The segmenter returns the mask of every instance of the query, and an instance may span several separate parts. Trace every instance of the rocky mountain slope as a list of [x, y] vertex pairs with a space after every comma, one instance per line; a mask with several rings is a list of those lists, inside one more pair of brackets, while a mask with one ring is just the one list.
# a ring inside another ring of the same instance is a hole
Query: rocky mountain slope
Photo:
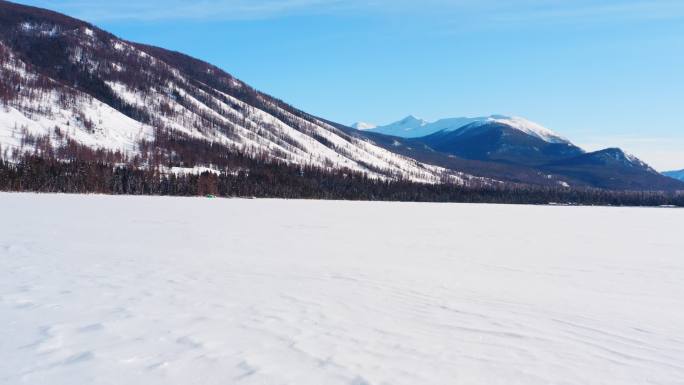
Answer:
[[458, 172], [422, 163], [380, 147], [367, 140], [356, 138], [317, 118], [258, 91], [214, 66], [179, 53], [126, 41], [87, 23], [50, 11], [0, 1], [0, 153], [7, 159], [27, 151], [52, 152], [69, 147], [79, 147], [107, 153], [121, 162], [136, 162], [149, 166], [173, 164], [186, 169], [211, 169], [217, 167], [205, 159], [179, 159], [168, 144], [169, 140], [213, 145], [215, 151], [239, 151], [249, 156], [329, 169], [345, 169], [366, 174], [375, 178], [402, 179], [432, 183], [447, 181], [462, 183], [476, 179]]
[[651, 189], [668, 190], [682, 190], [682, 182], [663, 176], [644, 162], [618, 148], [609, 148], [602, 150], [588, 153], [549, 163], [541, 167], [546, 171], [581, 180], [595, 187], [616, 190], [647, 190]]

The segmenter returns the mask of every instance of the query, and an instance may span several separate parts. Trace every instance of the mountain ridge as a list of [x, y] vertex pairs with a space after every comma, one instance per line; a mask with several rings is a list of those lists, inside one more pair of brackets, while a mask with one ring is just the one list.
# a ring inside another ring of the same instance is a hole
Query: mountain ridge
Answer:
[[[546, 165], [579, 155], [580, 149], [555, 133], [526, 119], [497, 115], [481, 118], [454, 118], [431, 123], [411, 115], [396, 123], [407, 129], [426, 127], [439, 130], [427, 136], [405, 138], [378, 133], [376, 129], [359, 130], [332, 122], [300, 110], [274, 97], [258, 91], [214, 65], [178, 52], [124, 40], [88, 23], [51, 11], [0, 1], [0, 134], [0, 159], [7, 161], [28, 155], [70, 161], [80, 159], [114, 165], [129, 165], [161, 173], [177, 172], [198, 173], [209, 172], [237, 174], [247, 170], [235, 167], [235, 157], [337, 173], [343, 177], [353, 174], [384, 181], [411, 182], [468, 186], [532, 185], [556, 187], [595, 187], [602, 184], [566, 168], [574, 165], [556, 165], [553, 172]], [[684, 189], [684, 184], [663, 183], [651, 175], [652, 186], [628, 181], [604, 184], [616, 189], [637, 187], [641, 189]], [[620, 171], [617, 164], [611, 164], [610, 178]], [[633, 172], [629, 178], [639, 178], [641, 174]], [[641, 172], [649, 172], [642, 163]]]
[[552, 142], [565, 143], [569, 141], [545, 127], [522, 117], [494, 114], [494, 115], [478, 117], [465, 117], [443, 118], [432, 122], [410, 115], [398, 121], [385, 125], [380, 126], [361, 122], [357, 122], [350, 127], [358, 129], [357, 125], [362, 125], [364, 130], [370, 131], [393, 136], [397, 136], [407, 138], [415, 138], [430, 135], [442, 131], [450, 132], [459, 130], [471, 125], [479, 124], [483, 125], [493, 123], [502, 123], [530, 135], [535, 136], [545, 141]]
[[[448, 122], [446, 126], [431, 127], [432, 134], [414, 138], [412, 134], [394, 137], [390, 140], [381, 140], [373, 130], [360, 131], [361, 135], [368, 137], [402, 154], [443, 166], [457, 168], [465, 172], [497, 179], [525, 183], [556, 186], [582, 186], [621, 190], [683, 190], [684, 185], [661, 176], [646, 163], [618, 149], [606, 149], [588, 153], [565, 138], [544, 127], [522, 118], [509, 118], [498, 114], [483, 118], [469, 118], [441, 119], [436, 122]], [[601, 162], [606, 156], [620, 158], [622, 162]]]
[[114, 152], [119, 159], [139, 159], [148, 165], [153, 157], [164, 159], [162, 163], [186, 165], [190, 169], [197, 167], [217, 167], [206, 159], [179, 159], [169, 148], [152, 149], [163, 154], [141, 153], [140, 143], [149, 143], [168, 132], [183, 140], [202, 140], [222, 147], [224, 151], [238, 151], [287, 163], [364, 173], [374, 178], [403, 179], [429, 183], [440, 183], [445, 180], [457, 183], [480, 179], [404, 157], [365, 141], [355, 139], [320, 119], [256, 90], [217, 67], [179, 52], [123, 40], [88, 23], [50, 11], [2, 1], [0, 5], [0, 54], [2, 77], [0, 81], [0, 123], [0, 143], [8, 154], [27, 151], [36, 139], [62, 147], [71, 141], [89, 148]]
[[668, 171], [661, 173], [664, 175], [668, 177], [676, 179], [682, 181], [684, 181], [684, 169], [681, 170], [669, 171]]

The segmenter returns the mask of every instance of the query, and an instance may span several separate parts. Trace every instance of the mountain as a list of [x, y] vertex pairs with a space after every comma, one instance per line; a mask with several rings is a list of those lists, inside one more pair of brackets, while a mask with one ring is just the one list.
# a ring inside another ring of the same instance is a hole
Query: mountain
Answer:
[[371, 132], [405, 138], [415, 138], [425, 136], [446, 129], [459, 128], [473, 122], [485, 119], [487, 118], [452, 118], [444, 119], [434, 122], [430, 122], [412, 115], [410, 115], [400, 120], [386, 125], [369, 127], [367, 130]]
[[[430, 131], [428, 128], [424, 128], [430, 123], [425, 120], [416, 117], [412, 115], [410, 115], [402, 119], [393, 123], [383, 126], [369, 125], [363, 129], [372, 132], [393, 136], [406, 137], [417, 137], [427, 135]], [[356, 128], [356, 124], [364, 124], [362, 123], [357, 123], [351, 127]]]
[[[382, 126], [368, 126], [363, 128], [367, 130], [378, 133], [406, 138], [417, 138], [433, 134], [442, 131], [448, 132], [452, 131], [456, 131], [468, 125], [472, 126], [499, 123], [549, 142], [556, 143], [564, 143], [568, 142], [566, 139], [556, 134], [550, 130], [536, 123], [520, 117], [511, 117], [500, 115], [493, 115], [486, 117], [478, 117], [470, 118], [466, 117], [448, 118], [442, 119], [432, 122], [409, 115], [408, 117], [393, 123]], [[359, 128], [353, 125], [352, 128]]]
[[491, 161], [500, 161], [524, 165], [541, 165], [549, 162], [582, 154], [582, 150], [568, 141], [548, 131], [526, 129], [534, 126], [515, 126], [504, 120], [488, 120], [480, 122], [475, 122], [455, 130], [446, 129], [419, 139], [435, 150], [459, 156], [468, 159]]
[[394, 131], [401, 135], [384, 138], [377, 130], [357, 131], [357, 135], [361, 135], [390, 150], [421, 161], [475, 175], [511, 182], [551, 186], [593, 187], [617, 190], [684, 190], [684, 183], [675, 182], [659, 174], [642, 161], [617, 149], [608, 149], [588, 154], [567, 139], [540, 125], [523, 118], [493, 115], [488, 117], [443, 119], [433, 123], [426, 123], [416, 119], [404, 119], [408, 124], [393, 124], [392, 127], [415, 127], [431, 134], [420, 137], [412, 137], [411, 129]]
[[680, 170], [678, 171], [674, 171], [664, 172], [663, 175], [682, 181], [684, 181], [684, 170]]
[[[37, 179], [22, 180], [20, 168], [10, 170], [18, 179], [6, 185], [19, 190], [25, 181], [42, 189], [72, 180], [59, 173], [72, 176], [87, 166], [99, 170], [99, 177], [75, 178], [74, 183], [93, 186], [86, 191], [146, 191], [141, 180], [157, 183], [162, 175], [223, 175], [223, 189], [233, 194], [275, 194], [286, 197], [319, 196], [389, 197], [392, 193], [384, 181], [396, 181], [392, 186], [404, 186], [408, 199], [420, 199], [420, 193], [404, 182], [439, 184], [452, 183], [474, 187], [558, 186], [684, 190], [684, 184], [639, 167], [618, 178], [625, 165], [584, 163], [575, 160], [583, 151], [552, 131], [522, 118], [499, 116], [443, 119], [433, 123], [411, 116], [383, 128], [361, 123], [355, 129], [316, 117], [257, 90], [210, 64], [177, 52], [123, 40], [88, 23], [47, 10], [0, 1], [0, 164], [23, 164], [27, 171], [42, 170]], [[215, 191], [198, 185], [207, 182], [216, 187], [220, 181], [186, 179], [181, 193], [192, 194], [196, 191]], [[251, 175], [250, 189], [241, 192], [229, 183], [248, 185], [243, 179]], [[115, 167], [128, 167], [129, 176], [111, 175]], [[156, 184], [153, 190], [180, 193], [169, 186]], [[24, 160], [49, 159], [53, 168]], [[445, 196], [439, 189], [451, 186], [437, 186], [432, 196]], [[361, 183], [370, 188], [359, 192]]]
[[371, 130], [377, 127], [376, 125], [370, 123], [364, 122], [357, 122], [351, 125], [351, 127], [355, 129], [362, 130]]
[[591, 187], [585, 183], [571, 180], [564, 177], [558, 178], [533, 167], [508, 163], [467, 159], [451, 154], [437, 151], [431, 148], [419, 138], [403, 138], [347, 128], [349, 134], [358, 138], [368, 140], [389, 150], [420, 161], [446, 168], [460, 171], [470, 175], [476, 175], [487, 178], [515, 183], [554, 187], [570, 185], [578, 187]]
[[469, 124], [468, 126], [457, 130], [463, 133], [475, 130], [480, 126], [495, 125], [503, 125], [520, 132], [544, 141], [550, 143], [562, 143], [569, 144], [569, 140], [565, 139], [549, 129], [539, 124], [520, 117], [510, 117], [495, 115], [482, 120]]
[[608, 189], [639, 190], [680, 190], [684, 189], [684, 183], [670, 178], [664, 177], [644, 162], [618, 148], [609, 148], [602, 150], [588, 153], [550, 163], [542, 167], [545, 171], [562, 175], [585, 182], [596, 187]]
[[353, 136], [327, 122], [256, 90], [217, 67], [177, 52], [123, 40], [88, 23], [46, 10], [0, 1], [0, 154], [6, 159], [28, 152], [38, 152], [66, 159], [90, 150], [90, 156], [151, 167], [164, 167], [191, 171], [210, 169], [225, 171], [220, 159], [229, 153], [240, 153], [247, 157], [332, 170], [348, 170], [383, 179], [401, 179], [432, 183], [448, 180], [459, 182], [474, 178], [459, 172], [419, 162]]

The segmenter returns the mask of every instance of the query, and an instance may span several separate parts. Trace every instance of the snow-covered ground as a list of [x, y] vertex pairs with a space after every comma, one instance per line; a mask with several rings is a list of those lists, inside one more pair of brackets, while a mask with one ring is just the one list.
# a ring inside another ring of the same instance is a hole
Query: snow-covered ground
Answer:
[[684, 384], [684, 211], [672, 209], [550, 207], [170, 198], [0, 194], [0, 384], [252, 384], [343, 385], [386, 384], [578, 384]]

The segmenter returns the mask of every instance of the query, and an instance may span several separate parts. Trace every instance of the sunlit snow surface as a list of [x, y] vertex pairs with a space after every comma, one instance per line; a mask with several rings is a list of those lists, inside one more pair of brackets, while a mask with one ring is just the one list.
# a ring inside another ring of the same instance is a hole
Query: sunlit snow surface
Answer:
[[595, 208], [338, 202], [0, 194], [0, 384], [302, 384], [429, 384], [684, 384], [684, 210], [670, 209]]

